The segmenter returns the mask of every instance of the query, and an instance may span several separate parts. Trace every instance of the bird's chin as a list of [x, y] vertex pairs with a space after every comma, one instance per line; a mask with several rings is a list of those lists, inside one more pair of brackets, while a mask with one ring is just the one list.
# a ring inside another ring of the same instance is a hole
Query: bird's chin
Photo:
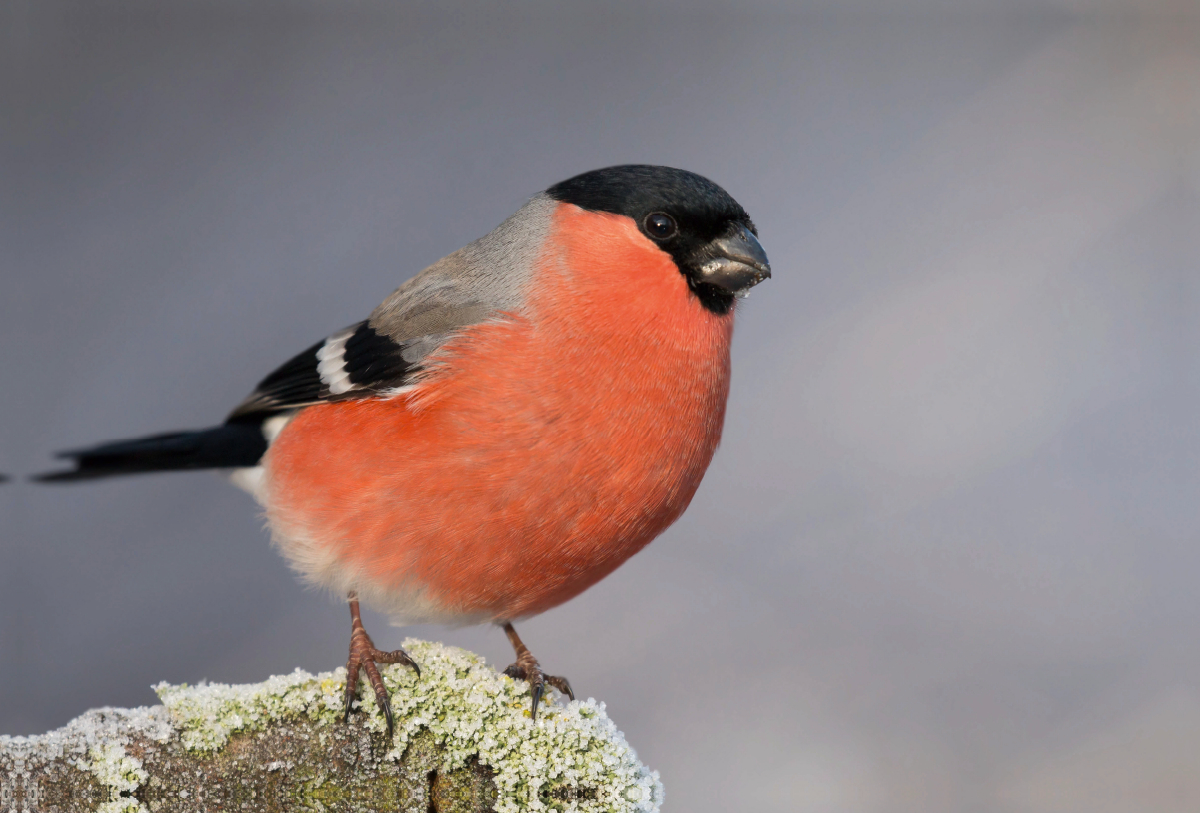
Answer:
[[705, 309], [719, 316], [723, 316], [731, 311], [734, 303], [738, 296], [719, 286], [699, 281], [695, 275], [687, 274], [686, 278], [690, 289], [697, 297]]

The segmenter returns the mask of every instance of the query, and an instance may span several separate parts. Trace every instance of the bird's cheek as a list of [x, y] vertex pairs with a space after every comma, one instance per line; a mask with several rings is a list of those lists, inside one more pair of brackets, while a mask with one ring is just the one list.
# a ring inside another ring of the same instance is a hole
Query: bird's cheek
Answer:
[[671, 257], [640, 232], [636, 223], [629, 217], [606, 213], [589, 212], [570, 204], [560, 204], [553, 217], [554, 222], [546, 245], [545, 259], [560, 261], [580, 294], [610, 307], [617, 304], [626, 309], [638, 302], [686, 294], [686, 281]]

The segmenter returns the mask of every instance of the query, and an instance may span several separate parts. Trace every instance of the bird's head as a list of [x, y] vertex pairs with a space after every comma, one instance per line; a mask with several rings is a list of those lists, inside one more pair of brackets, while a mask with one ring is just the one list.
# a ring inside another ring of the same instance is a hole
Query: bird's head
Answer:
[[757, 237], [757, 229], [744, 209], [722, 187], [699, 175], [680, 169], [649, 165], [622, 165], [586, 172], [548, 188], [549, 197], [591, 211], [611, 213], [632, 219], [641, 233], [671, 257], [705, 307], [720, 315], [728, 312], [736, 298], [744, 297], [751, 287], [771, 276], [769, 261]]

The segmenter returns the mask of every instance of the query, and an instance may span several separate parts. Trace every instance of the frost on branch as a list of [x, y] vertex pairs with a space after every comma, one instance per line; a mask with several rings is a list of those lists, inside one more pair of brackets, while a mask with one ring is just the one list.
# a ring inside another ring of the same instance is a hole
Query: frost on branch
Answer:
[[528, 685], [494, 672], [480, 657], [459, 649], [410, 639], [403, 645], [421, 665], [422, 678], [400, 664], [381, 669], [391, 697], [397, 730], [391, 743], [369, 688], [349, 726], [340, 722], [345, 669], [313, 676], [300, 670], [253, 685], [155, 686], [163, 705], [150, 708], [93, 710], [50, 734], [33, 737], [0, 737], [0, 811], [86, 810], [107, 813], [163, 813], [200, 810], [290, 811], [295, 810], [446, 811], [534, 811], [648, 813], [659, 810], [664, 795], [657, 774], [644, 767], [596, 700], [559, 704], [547, 695], [535, 723], [530, 717]]

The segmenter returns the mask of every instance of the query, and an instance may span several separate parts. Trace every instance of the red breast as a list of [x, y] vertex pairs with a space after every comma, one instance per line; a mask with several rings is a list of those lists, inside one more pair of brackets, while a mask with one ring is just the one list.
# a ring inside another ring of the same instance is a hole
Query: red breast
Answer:
[[508, 314], [467, 329], [436, 352], [421, 383], [412, 392], [390, 398], [322, 404], [305, 409], [286, 427], [265, 456], [268, 517], [295, 565], [315, 581], [372, 595], [421, 596], [421, 608], [391, 607], [408, 621], [510, 619], [536, 614], [571, 598], [616, 568], [669, 526], [687, 508], [718, 445], [729, 384], [732, 312], [719, 315], [702, 306], [671, 257], [640, 233], [632, 219], [558, 203], [520, 315]]

